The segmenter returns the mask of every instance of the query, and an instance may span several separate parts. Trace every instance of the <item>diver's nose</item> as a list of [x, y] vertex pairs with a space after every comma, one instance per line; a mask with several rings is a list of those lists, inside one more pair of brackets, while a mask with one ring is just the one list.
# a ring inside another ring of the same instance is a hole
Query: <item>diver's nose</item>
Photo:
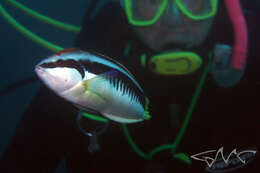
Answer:
[[165, 13], [163, 17], [163, 23], [170, 27], [174, 27], [179, 26], [184, 24], [184, 21], [183, 16], [175, 1], [170, 1], [165, 11]]

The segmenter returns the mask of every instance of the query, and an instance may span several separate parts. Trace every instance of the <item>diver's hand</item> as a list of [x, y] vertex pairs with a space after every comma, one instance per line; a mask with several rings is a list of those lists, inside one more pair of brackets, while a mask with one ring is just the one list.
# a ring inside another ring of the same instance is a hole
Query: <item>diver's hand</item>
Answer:
[[228, 88], [235, 86], [240, 80], [242, 78], [245, 68], [242, 69], [244, 70], [237, 70], [232, 68], [232, 62], [231, 58], [232, 54], [232, 47], [228, 45], [221, 44], [217, 44], [214, 49], [213, 56], [213, 60], [211, 66], [211, 72], [218, 85], [221, 87]]

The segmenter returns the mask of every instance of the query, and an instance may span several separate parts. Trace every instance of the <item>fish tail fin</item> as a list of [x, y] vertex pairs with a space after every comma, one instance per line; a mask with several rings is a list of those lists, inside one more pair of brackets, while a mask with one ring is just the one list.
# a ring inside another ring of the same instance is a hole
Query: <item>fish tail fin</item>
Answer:
[[150, 115], [148, 108], [149, 110], [149, 103], [150, 103], [148, 98], [146, 96], [146, 101], [145, 110], [145, 114], [144, 118], [145, 120], [149, 120], [153, 117]]
[[146, 112], [145, 110], [145, 114], [144, 119], [146, 120], [150, 120], [152, 117], [147, 110]]

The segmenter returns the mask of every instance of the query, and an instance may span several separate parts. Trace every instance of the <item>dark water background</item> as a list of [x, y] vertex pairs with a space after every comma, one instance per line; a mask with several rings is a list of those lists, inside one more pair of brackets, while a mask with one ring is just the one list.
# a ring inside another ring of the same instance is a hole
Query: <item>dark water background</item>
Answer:
[[[42, 59], [52, 54], [52, 52], [38, 45], [25, 37], [14, 28], [6, 22], [2, 16], [0, 16], [0, 73], [1, 77], [0, 84], [0, 90], [19, 80], [32, 76], [34, 74], [33, 67]], [[41, 84], [38, 81], [18, 88], [0, 97], [0, 157], [14, 134], [15, 128], [22, 116], [22, 113], [29, 104]], [[61, 0], [50, 1], [42, 0], [19, 0], [18, 2], [22, 3], [28, 7], [54, 19], [62, 21], [66, 23], [80, 26], [86, 9], [90, 1], [88, 0], [67, 1]], [[64, 48], [72, 47], [74, 42], [75, 34], [58, 29], [41, 22], [27, 15], [6, 3], [2, 1], [0, 1], [3, 7], [20, 23], [43, 38]], [[62, 163], [57, 169], [56, 173], [62, 172], [66, 172]], [[94, 12], [98, 12], [98, 9], [108, 2], [103, 0]]]

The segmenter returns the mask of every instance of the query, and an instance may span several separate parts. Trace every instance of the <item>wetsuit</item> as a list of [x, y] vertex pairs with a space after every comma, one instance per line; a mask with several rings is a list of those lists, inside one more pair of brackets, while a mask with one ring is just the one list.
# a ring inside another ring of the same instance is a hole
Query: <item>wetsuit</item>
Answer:
[[[99, 137], [100, 150], [95, 153], [88, 152], [89, 138], [82, 134], [77, 125], [77, 116], [78, 110], [71, 104], [62, 99], [43, 85], [25, 113], [17, 128], [14, 136], [1, 159], [0, 166], [0, 172], [39, 172], [50, 173], [54, 171], [61, 160], [65, 159], [67, 171], [68, 173], [105, 172], [147, 172], [151, 173], [168, 172], [204, 171], [205, 163], [193, 160], [193, 164], [189, 166], [181, 161], [172, 159], [168, 151], [161, 152], [151, 161], [145, 160], [138, 156], [128, 144], [120, 125], [112, 122], [111, 125], [103, 135]], [[94, 20], [85, 19], [82, 29], [76, 40], [76, 47], [86, 50], [92, 50], [102, 53], [119, 61], [130, 70], [144, 89], [151, 102], [150, 106], [151, 120], [135, 124], [128, 125], [130, 131], [138, 146], [147, 152], [159, 145], [173, 142], [180, 127], [182, 121], [186, 113], [203, 68], [191, 75], [179, 77], [163, 77], [154, 75], [149, 69], [142, 68], [140, 62], [140, 54], [151, 51], [136, 37], [129, 26], [122, 10], [118, 5], [111, 4], [106, 6]], [[217, 149], [223, 146], [228, 152], [237, 147], [255, 147], [259, 142], [259, 129], [256, 115], [259, 114], [257, 99], [259, 98], [259, 76], [254, 64], [258, 62], [256, 56], [254, 44], [251, 43], [247, 70], [242, 80], [236, 87], [229, 89], [219, 88], [210, 75], [208, 77], [193, 114], [190, 124], [177, 152], [184, 152], [190, 155], [212, 149]], [[88, 129], [102, 126], [102, 124], [84, 118], [81, 123], [82, 128]], [[256, 169], [258, 165], [254, 162], [248, 166], [238, 171], [245, 172]], [[123, 50], [129, 40], [133, 43], [128, 55], [124, 55]], [[171, 104], [180, 104], [179, 111], [171, 110]], [[207, 62], [206, 57], [203, 62]]]

